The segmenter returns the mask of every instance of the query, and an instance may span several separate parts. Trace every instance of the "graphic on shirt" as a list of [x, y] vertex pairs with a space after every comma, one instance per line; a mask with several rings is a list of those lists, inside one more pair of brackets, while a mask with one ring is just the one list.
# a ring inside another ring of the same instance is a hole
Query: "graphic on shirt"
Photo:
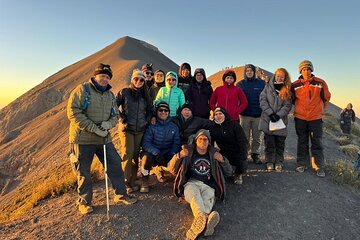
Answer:
[[203, 158], [200, 158], [196, 160], [193, 165], [193, 168], [196, 173], [202, 175], [207, 175], [210, 171], [210, 163], [207, 159]]

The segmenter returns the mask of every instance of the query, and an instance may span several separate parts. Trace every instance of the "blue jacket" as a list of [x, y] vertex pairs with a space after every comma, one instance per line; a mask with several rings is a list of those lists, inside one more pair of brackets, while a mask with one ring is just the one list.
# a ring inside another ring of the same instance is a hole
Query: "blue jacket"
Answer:
[[164, 155], [172, 155], [176, 153], [180, 150], [180, 139], [178, 127], [173, 123], [170, 117], [164, 121], [157, 119], [155, 125], [150, 124], [147, 129], [144, 135], [142, 145], [143, 150], [152, 154], [155, 155], [159, 154]]
[[[248, 101], [248, 105], [246, 109], [240, 114], [244, 116], [256, 117], [260, 117], [261, 116], [262, 108], [261, 110], [260, 105], [259, 98], [261, 93], [265, 86], [265, 81], [262, 80], [255, 77], [256, 70], [254, 66], [250, 64], [249, 65], [245, 65], [244, 72], [244, 79], [237, 83], [236, 86], [241, 88], [244, 92]], [[254, 72], [254, 77], [250, 78], [247, 78], [245, 72], [248, 67], [252, 68]]]

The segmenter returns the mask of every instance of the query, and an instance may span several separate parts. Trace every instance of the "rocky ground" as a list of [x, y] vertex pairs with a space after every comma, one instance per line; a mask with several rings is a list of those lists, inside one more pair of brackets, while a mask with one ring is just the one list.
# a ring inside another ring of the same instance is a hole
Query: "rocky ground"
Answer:
[[[215, 208], [220, 212], [221, 220], [213, 236], [206, 239], [359, 239], [360, 233], [360, 191], [347, 186], [335, 184], [329, 175], [324, 178], [317, 177], [314, 172], [310, 170], [303, 173], [294, 172], [295, 167], [296, 139], [289, 137], [287, 140], [285, 168], [281, 173], [264, 171], [265, 166], [249, 163], [249, 170], [242, 186], [233, 185], [229, 180], [227, 184], [227, 197], [225, 202], [217, 202]], [[178, 201], [172, 194], [172, 180], [171, 176], [166, 183], [159, 183], [153, 177], [151, 192], [147, 194], [136, 193], [135, 196], [140, 200], [135, 205], [129, 206], [114, 205], [111, 201], [109, 222], [106, 217], [105, 184], [101, 182], [94, 185], [94, 212], [87, 216], [80, 216], [75, 205], [76, 196], [75, 192], [68, 193], [56, 198], [46, 200], [42, 202], [24, 217], [11, 223], [0, 226], [0, 239], [183, 239], [186, 231], [191, 225], [192, 217], [189, 205]], [[329, 162], [344, 157], [331, 143], [325, 140], [325, 154]], [[292, 120], [289, 129], [292, 136], [294, 130]]]

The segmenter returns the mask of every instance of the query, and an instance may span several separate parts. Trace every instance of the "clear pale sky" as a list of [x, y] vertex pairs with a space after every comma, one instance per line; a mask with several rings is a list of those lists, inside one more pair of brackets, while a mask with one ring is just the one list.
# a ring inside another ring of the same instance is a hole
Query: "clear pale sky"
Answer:
[[50, 76], [65, 67], [90, 55], [124, 36], [131, 36], [153, 44], [163, 53], [178, 64], [189, 62], [193, 68], [203, 67], [209, 76], [227, 66], [237, 66], [252, 63], [272, 72], [279, 67], [285, 67], [290, 73], [293, 81], [298, 78], [298, 63], [305, 58], [313, 62], [316, 76], [326, 80], [332, 94], [332, 102], [341, 107], [345, 107], [347, 103], [353, 102], [355, 112], [360, 113], [360, 13], [360, 1], [356, 0], [347, 1], [311, 0], [296, 1], [280, 0], [245, 1], [186, 0], [178, 1], [161, 0], [145, 1], [140, 0], [134, 1], [56, 0], [52, 1], [40, 0], [0, 0], [0, 70], [1, 76], [0, 109]]

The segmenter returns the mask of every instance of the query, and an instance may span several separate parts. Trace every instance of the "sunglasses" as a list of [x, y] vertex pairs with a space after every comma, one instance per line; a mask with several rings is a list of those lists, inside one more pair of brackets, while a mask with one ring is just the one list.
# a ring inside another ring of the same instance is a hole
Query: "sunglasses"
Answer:
[[139, 82], [144, 82], [145, 80], [141, 78], [134, 78], [135, 83], [136, 82], [141, 81]]
[[170, 81], [168, 82], [172, 81], [176, 81], [176, 79], [174, 78], [168, 78], [167, 81]]
[[159, 109], [158, 112], [169, 112], [169, 110], [165, 109]]
[[146, 75], [154, 75], [154, 73], [150, 72], [145, 72]]

